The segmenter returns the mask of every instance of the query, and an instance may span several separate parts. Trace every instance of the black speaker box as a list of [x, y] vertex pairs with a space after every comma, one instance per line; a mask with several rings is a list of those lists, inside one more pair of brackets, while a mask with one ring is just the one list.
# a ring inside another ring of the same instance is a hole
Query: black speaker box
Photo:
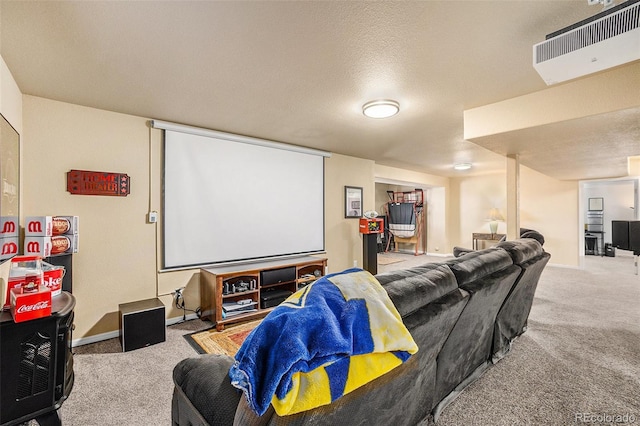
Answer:
[[629, 250], [629, 221], [622, 221], [612, 220], [612, 244], [613, 246], [622, 250]]
[[291, 267], [261, 271], [261, 286], [266, 286], [285, 282], [296, 281], [296, 270], [295, 265]]
[[124, 352], [137, 349], [165, 341], [166, 339], [165, 316], [165, 307], [159, 299], [154, 298], [119, 305], [120, 337], [122, 347]]
[[640, 252], [640, 221], [629, 221], [629, 244], [630, 248], [635, 254]]

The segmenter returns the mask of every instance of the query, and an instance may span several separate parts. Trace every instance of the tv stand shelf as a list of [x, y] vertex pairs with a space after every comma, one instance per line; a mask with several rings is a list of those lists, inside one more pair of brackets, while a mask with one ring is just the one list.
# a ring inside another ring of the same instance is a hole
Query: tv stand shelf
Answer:
[[[310, 256], [296, 258], [276, 260], [236, 265], [205, 268], [200, 269], [200, 282], [202, 318], [214, 322], [218, 331], [224, 330], [225, 325], [263, 317], [274, 308], [261, 308], [261, 294], [272, 291], [283, 290], [294, 292], [307, 285], [324, 275], [327, 262], [326, 258]], [[223, 306], [227, 308], [223, 313]]]

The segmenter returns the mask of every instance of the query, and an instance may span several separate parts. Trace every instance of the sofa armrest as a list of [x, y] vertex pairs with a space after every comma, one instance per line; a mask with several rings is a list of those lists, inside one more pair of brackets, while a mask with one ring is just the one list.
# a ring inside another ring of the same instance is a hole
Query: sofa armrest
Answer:
[[187, 425], [191, 424], [206, 425], [232, 425], [238, 404], [242, 395], [240, 391], [232, 386], [228, 373], [234, 359], [224, 355], [200, 355], [202, 356], [182, 360], [174, 367], [173, 378], [175, 386], [172, 407], [172, 424], [177, 425]]
[[456, 246], [454, 246], [453, 249], [453, 256], [457, 258], [465, 254], [476, 251], [477, 250], [462, 247]]

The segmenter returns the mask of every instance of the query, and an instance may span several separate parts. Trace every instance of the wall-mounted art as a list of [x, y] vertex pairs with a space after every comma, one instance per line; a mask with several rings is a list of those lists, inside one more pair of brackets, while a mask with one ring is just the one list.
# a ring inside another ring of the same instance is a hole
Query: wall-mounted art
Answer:
[[589, 198], [588, 201], [588, 210], [591, 211], [603, 211], [603, 198]]
[[19, 134], [4, 117], [0, 115], [0, 227], [0, 263], [15, 256], [19, 251], [19, 207], [20, 203], [19, 199], [20, 191], [19, 173], [20, 159], [20, 141]]
[[72, 194], [85, 195], [122, 196], [127, 196], [130, 192], [130, 178], [127, 174], [121, 173], [92, 171], [80, 170], [70, 170], [67, 174], [67, 191]]
[[363, 196], [363, 191], [362, 187], [345, 186], [345, 218], [359, 218], [362, 216]]

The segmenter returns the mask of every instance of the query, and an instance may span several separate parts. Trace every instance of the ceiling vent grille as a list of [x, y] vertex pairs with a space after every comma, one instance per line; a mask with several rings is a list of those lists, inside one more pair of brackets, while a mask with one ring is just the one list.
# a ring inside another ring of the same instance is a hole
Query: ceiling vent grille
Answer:
[[612, 9], [605, 16], [552, 37], [543, 42], [534, 45], [533, 56], [533, 64], [535, 68], [548, 85], [578, 77], [640, 59], [640, 2], [634, 1], [630, 5], [622, 4], [623, 8]]

